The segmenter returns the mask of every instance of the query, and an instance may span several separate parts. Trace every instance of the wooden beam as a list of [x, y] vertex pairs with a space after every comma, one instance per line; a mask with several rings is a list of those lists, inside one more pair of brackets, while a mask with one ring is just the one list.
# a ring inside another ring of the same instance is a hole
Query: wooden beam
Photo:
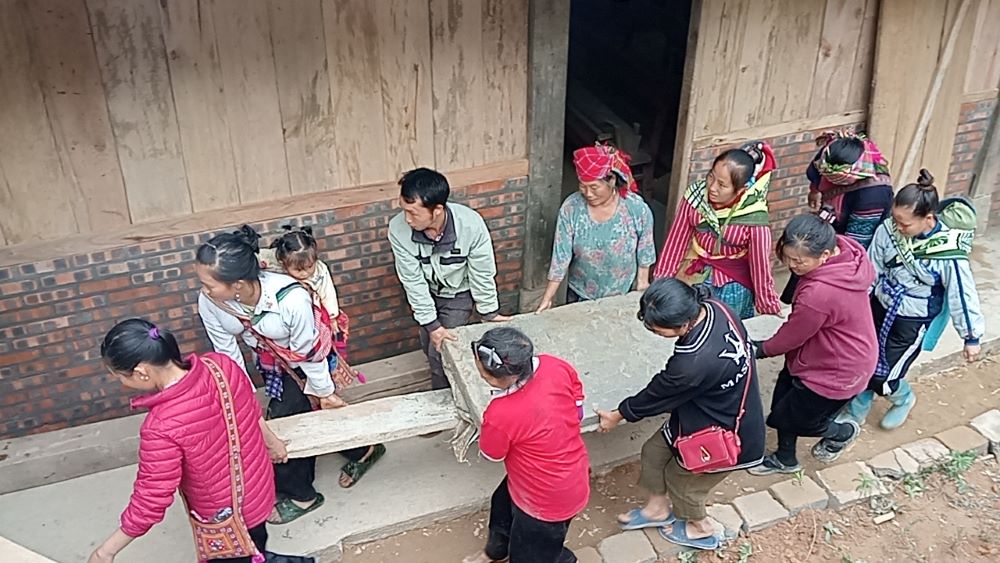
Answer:
[[290, 458], [300, 458], [331, 453], [372, 444], [381, 443], [453, 429], [458, 425], [452, 392], [449, 388], [435, 391], [378, 399], [337, 409], [316, 411], [288, 417], [269, 420], [268, 424], [279, 437], [287, 441], [287, 450]]
[[970, 192], [970, 197], [978, 210], [979, 232], [984, 232], [989, 225], [990, 209], [995, 192], [1000, 191], [1000, 95], [995, 95], [997, 99], [997, 109], [994, 109], [983, 145], [979, 152]]
[[701, 32], [702, 14], [705, 3], [700, 0], [693, 0], [692, 3], [681, 89], [675, 143], [666, 204], [666, 225], [665, 232], [669, 231], [669, 226], [673, 220], [679, 199], [688, 183], [687, 179], [690, 168], [691, 153], [694, 147], [694, 133], [701, 124], [695, 121], [698, 114], [698, 98], [692, 95], [692, 90], [704, 74], [696, 71], [699, 52], [699, 37]]
[[[220, 229], [233, 226], [366, 204], [394, 200], [398, 195], [398, 184], [392, 181], [349, 188], [337, 188], [305, 197], [296, 196], [239, 207], [195, 213], [183, 217], [130, 226], [126, 228], [41, 242], [17, 245], [0, 249], [0, 267], [95, 252], [137, 243]], [[522, 159], [445, 173], [453, 187], [457, 188], [491, 181], [522, 177], [528, 174], [528, 161]]]
[[25, 563], [55, 563], [54, 561], [31, 550], [13, 542], [6, 538], [0, 536], [0, 560], [12, 562]]
[[1000, 93], [1000, 89], [994, 88], [993, 89], [977, 92], [963, 94], [961, 101], [962, 104], [984, 101], [996, 98]]
[[799, 132], [820, 129], [839, 127], [865, 120], [867, 111], [861, 110], [853, 110], [840, 113], [818, 117], [808, 118], [778, 124], [755, 127], [718, 135], [703, 136], [694, 140], [694, 148], [698, 149], [742, 143], [749, 140], [767, 138]]
[[529, 0], [529, 35], [528, 59], [529, 63], [528, 156], [530, 165], [523, 267], [523, 287], [529, 290], [542, 289], [547, 283], [547, 268], [551, 253], [556, 219], [561, 200], [564, 146], [565, 109], [570, 2], [563, 0]]

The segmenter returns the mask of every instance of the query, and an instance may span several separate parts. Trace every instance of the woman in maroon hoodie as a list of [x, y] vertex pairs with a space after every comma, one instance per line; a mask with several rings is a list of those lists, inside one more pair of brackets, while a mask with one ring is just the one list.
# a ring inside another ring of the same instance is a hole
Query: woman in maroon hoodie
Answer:
[[754, 475], [797, 472], [800, 468], [796, 455], [796, 441], [800, 436], [821, 438], [812, 449], [813, 456], [824, 463], [836, 460], [859, 435], [860, 427], [854, 421], [834, 422], [835, 414], [857, 394], [866, 388], [868, 375], [874, 370], [878, 355], [878, 346], [870, 307], [850, 305], [866, 303], [868, 291], [875, 279], [875, 271], [862, 246], [850, 238], [835, 234], [834, 228], [815, 214], [794, 217], [777, 243], [777, 254], [800, 280], [794, 294], [791, 314], [775, 335], [757, 346], [757, 358], [785, 355], [785, 366], [779, 375], [774, 391], [767, 425], [778, 430], [778, 450], [764, 457], [763, 463], [749, 470]]

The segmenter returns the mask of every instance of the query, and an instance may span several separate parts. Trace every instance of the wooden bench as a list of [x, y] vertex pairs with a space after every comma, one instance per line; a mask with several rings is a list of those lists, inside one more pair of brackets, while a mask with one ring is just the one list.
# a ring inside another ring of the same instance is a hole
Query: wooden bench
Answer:
[[288, 455], [293, 458], [306, 457], [336, 452], [351, 448], [377, 443], [388, 442], [453, 429], [458, 424], [452, 390], [445, 389], [382, 398], [350, 405], [341, 409], [322, 410], [268, 421], [268, 424], [277, 435], [288, 442]]

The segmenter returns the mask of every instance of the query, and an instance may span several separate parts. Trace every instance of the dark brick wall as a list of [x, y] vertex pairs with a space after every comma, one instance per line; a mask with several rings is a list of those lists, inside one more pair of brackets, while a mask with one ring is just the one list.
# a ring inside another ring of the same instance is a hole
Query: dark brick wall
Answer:
[[[807, 207], [807, 199], [809, 184], [805, 174], [806, 169], [818, 150], [814, 139], [826, 129], [818, 129], [762, 139], [771, 145], [774, 151], [778, 167], [773, 174], [768, 197], [773, 237], [776, 241], [789, 220], [796, 215], [804, 212]], [[713, 160], [720, 153], [731, 148], [738, 148], [742, 143], [693, 150], [689, 181], [701, 178], [709, 171]], [[856, 123], [843, 126], [843, 128], [852, 127], [856, 130], [863, 130], [864, 123]]]
[[[177, 334], [184, 352], [210, 350], [196, 311], [198, 286], [192, 264], [196, 247], [219, 230], [142, 243], [104, 251], [0, 268], [0, 439], [128, 415], [128, 394], [107, 375], [99, 359], [99, 342], [117, 320], [141, 315]], [[286, 223], [313, 225], [323, 257], [331, 268], [343, 309], [352, 317], [351, 359], [357, 364], [414, 350], [418, 345], [416, 326], [395, 273], [387, 235], [388, 220], [399, 211], [393, 199], [302, 216], [284, 217], [253, 225], [268, 241]], [[453, 188], [454, 199], [478, 210], [488, 221], [496, 249], [501, 306], [504, 312], [515, 311], [520, 283], [527, 178], [517, 178]]]
[[[946, 190], [947, 195], [969, 195], [971, 187], [978, 154], [982, 148], [992, 114], [996, 107], [997, 103], [995, 99], [962, 104], [953, 149]], [[998, 201], [996, 193], [994, 193], [994, 212]]]

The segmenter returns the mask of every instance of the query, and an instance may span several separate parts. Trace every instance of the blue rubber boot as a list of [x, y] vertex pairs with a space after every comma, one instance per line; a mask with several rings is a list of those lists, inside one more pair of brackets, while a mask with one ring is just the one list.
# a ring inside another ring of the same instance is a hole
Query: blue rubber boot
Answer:
[[880, 424], [883, 429], [891, 430], [900, 427], [906, 420], [908, 415], [912, 409], [916, 402], [916, 397], [907, 381], [901, 381], [897, 390], [886, 398], [893, 404], [883, 417]]
[[867, 389], [860, 393], [852, 400], [848, 404], [837, 418], [837, 422], [845, 422], [849, 420], [856, 422], [859, 426], [864, 425], [866, 419], [872, 407], [875, 396], [875, 392]]

